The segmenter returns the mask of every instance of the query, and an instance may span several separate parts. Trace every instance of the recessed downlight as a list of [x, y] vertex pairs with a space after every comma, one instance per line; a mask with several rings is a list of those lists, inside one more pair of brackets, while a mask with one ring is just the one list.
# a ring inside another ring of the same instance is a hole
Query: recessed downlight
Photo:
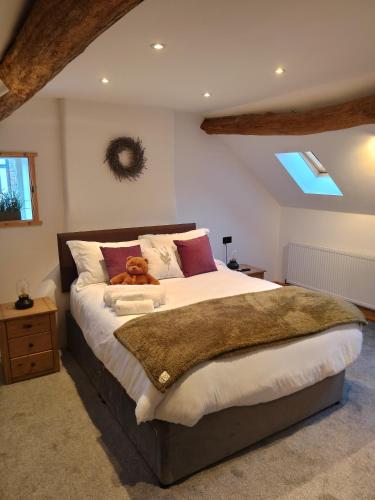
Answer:
[[275, 70], [275, 74], [280, 75], [284, 74], [285, 72], [285, 68], [284, 68], [281, 66], [277, 67]]
[[102, 76], [101, 81], [103, 84], [107, 84], [109, 83], [109, 79], [105, 77], [103, 77]]
[[210, 98], [211, 97], [211, 93], [209, 92], [205, 92], [203, 95], [203, 97], [208, 98]]
[[152, 43], [151, 46], [154, 50], [159, 51], [163, 50], [165, 48], [165, 44], [158, 42], [154, 42], [156, 43]]

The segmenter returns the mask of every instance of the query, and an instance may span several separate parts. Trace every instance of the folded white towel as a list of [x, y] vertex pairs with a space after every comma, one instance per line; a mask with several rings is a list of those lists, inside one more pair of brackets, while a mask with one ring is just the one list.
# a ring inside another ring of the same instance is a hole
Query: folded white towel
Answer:
[[123, 300], [130, 301], [139, 300], [144, 300], [151, 299], [156, 308], [166, 303], [165, 288], [160, 285], [116, 285], [114, 286], [107, 286], [103, 295], [103, 300], [107, 306], [113, 307], [117, 300]]
[[115, 311], [118, 316], [127, 315], [132, 315], [150, 313], [154, 311], [154, 305], [152, 299], [146, 300], [136, 300], [132, 301], [124, 300], [126, 301], [117, 300], [114, 306]]
[[125, 301], [146, 300], [152, 300], [155, 307], [159, 307], [161, 305], [165, 304], [165, 296], [159, 292], [146, 291], [148, 292], [136, 292], [125, 294], [121, 292], [117, 292], [112, 294], [104, 294], [104, 301], [107, 306], [113, 307], [115, 303], [119, 300]]
[[156, 290], [163, 289], [165, 288], [163, 284], [157, 285], [146, 284], [142, 285], [124, 285], [120, 284], [122, 285], [108, 285], [105, 290], [118, 291], [123, 291], [126, 293], [132, 290], [135, 291], [139, 291]]

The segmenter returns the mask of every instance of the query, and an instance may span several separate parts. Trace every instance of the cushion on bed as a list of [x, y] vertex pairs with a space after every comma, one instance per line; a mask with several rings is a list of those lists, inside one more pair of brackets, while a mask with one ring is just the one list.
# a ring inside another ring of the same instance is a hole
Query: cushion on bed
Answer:
[[197, 229], [185, 232], [180, 233], [160, 234], [152, 234], [140, 235], [138, 239], [144, 239], [149, 241], [153, 247], [158, 247], [158, 246], [167, 244], [172, 245], [175, 249], [173, 242], [175, 240], [187, 240], [203, 236], [209, 234], [209, 229], [205, 228]]
[[108, 275], [102, 252], [100, 249], [101, 246], [114, 248], [119, 247], [126, 247], [140, 245], [142, 252], [144, 248], [151, 247], [150, 241], [144, 240], [137, 240], [118, 242], [92, 242], [77, 240], [71, 240], [66, 242], [69, 247], [77, 268], [78, 278], [75, 286], [78, 291], [88, 285], [110, 281]]
[[205, 228], [200, 228], [193, 230], [189, 231], [180, 233], [160, 234], [150, 234], [142, 235], [138, 237], [146, 240], [150, 243], [152, 247], [156, 248], [167, 247], [171, 246], [175, 254], [178, 264], [181, 268], [181, 263], [179, 254], [178, 254], [176, 245], [174, 244], [174, 240], [184, 241], [207, 235], [209, 234], [209, 229]]
[[107, 272], [110, 279], [119, 274], [125, 271], [127, 258], [131, 256], [136, 257], [143, 257], [140, 244], [132, 246], [126, 247], [99, 247], [103, 255]]
[[184, 241], [178, 240], [174, 240], [178, 252], [180, 257], [182, 270], [185, 277], [188, 277], [214, 271], [218, 271], [213, 257], [208, 235]]
[[148, 261], [149, 269], [149, 273], [156, 278], [160, 280], [170, 278], [183, 278], [184, 276], [177, 261], [174, 249], [171, 245], [165, 244], [167, 245], [162, 245], [155, 248], [144, 248], [143, 255]]

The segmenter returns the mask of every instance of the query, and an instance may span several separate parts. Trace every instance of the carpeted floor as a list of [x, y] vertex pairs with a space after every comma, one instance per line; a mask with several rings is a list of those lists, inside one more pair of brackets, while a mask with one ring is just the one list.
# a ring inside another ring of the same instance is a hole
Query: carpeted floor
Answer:
[[363, 352], [359, 360], [347, 372], [346, 395], [342, 403], [232, 458], [167, 489], [159, 489], [153, 476], [131, 443], [125, 436], [80, 369], [68, 354], [63, 355], [63, 370], [59, 373], [8, 386], [0, 385], [0, 500], [33, 499], [98, 499], [102, 500], [123, 499], [225, 499], [362, 500], [375, 498], [375, 323], [366, 328]]

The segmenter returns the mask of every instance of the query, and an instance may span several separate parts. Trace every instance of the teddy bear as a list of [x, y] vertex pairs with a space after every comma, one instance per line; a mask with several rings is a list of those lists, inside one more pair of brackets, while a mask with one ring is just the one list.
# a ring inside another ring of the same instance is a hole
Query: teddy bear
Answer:
[[148, 273], [148, 261], [146, 258], [129, 256], [126, 261], [126, 271], [115, 276], [109, 281], [113, 285], [117, 284], [130, 285], [138, 285], [149, 284], [158, 285], [161, 283], [149, 274]]

